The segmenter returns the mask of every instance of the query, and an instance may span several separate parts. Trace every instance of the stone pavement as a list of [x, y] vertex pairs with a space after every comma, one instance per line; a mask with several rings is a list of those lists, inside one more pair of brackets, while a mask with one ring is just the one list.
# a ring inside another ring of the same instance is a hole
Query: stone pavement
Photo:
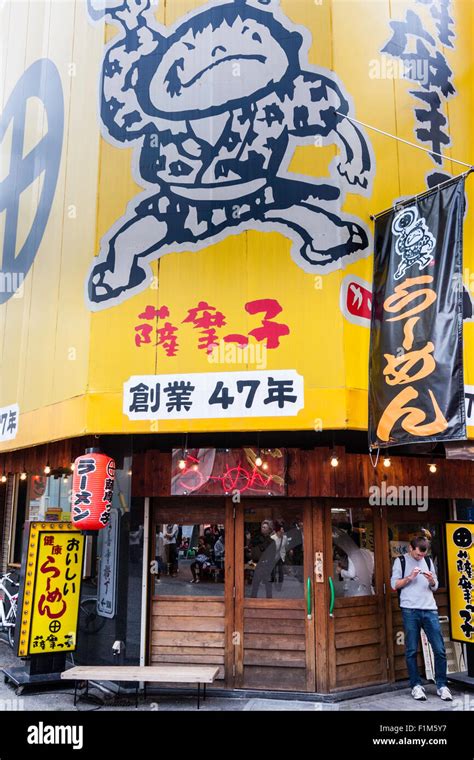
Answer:
[[[437, 697], [435, 686], [429, 683], [426, 688], [428, 698], [427, 702], [422, 703], [412, 700], [409, 688], [333, 703], [292, 699], [278, 699], [254, 697], [219, 697], [209, 694], [207, 700], [201, 703], [201, 711], [301, 711], [324, 712], [349, 711], [410, 711], [420, 713], [434, 711], [474, 711], [474, 692], [465, 692], [452, 688], [454, 700], [452, 703], [444, 702]], [[65, 689], [43, 691], [34, 693], [27, 691], [22, 696], [16, 696], [14, 688], [0, 678], [0, 711], [89, 711], [94, 710], [111, 711], [136, 710], [134, 696], [130, 694], [118, 696], [90, 685], [89, 692], [91, 696], [97, 698], [98, 702], [82, 700], [78, 702], [77, 709], [73, 705], [73, 690], [70, 685]], [[158, 695], [148, 694], [146, 702], [140, 696], [138, 711], [179, 711], [196, 710], [196, 695]], [[0, 637], [0, 667], [18, 665], [22, 662], [15, 657], [8, 645]]]

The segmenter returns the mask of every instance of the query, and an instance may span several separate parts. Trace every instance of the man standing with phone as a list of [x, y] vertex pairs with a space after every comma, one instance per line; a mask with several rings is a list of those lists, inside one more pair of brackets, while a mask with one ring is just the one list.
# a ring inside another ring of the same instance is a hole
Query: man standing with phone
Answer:
[[433, 650], [435, 663], [435, 677], [438, 695], [442, 700], [451, 701], [453, 696], [447, 686], [447, 661], [445, 648], [438, 616], [438, 609], [433, 593], [438, 587], [438, 582], [432, 561], [425, 559], [431, 542], [423, 534], [410, 540], [410, 550], [403, 558], [397, 557], [392, 568], [391, 588], [399, 592], [400, 607], [402, 612], [405, 635], [405, 654], [412, 690], [411, 694], [415, 700], [427, 700], [426, 695], [417, 666], [417, 653], [421, 629], [423, 629]]

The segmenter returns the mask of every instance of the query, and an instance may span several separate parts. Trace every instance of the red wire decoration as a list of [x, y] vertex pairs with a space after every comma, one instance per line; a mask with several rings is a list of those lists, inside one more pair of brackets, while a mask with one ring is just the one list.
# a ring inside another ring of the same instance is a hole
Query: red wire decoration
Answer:
[[72, 522], [81, 530], [100, 530], [109, 523], [115, 473], [115, 461], [107, 455], [100, 452], [96, 449], [91, 449], [76, 459], [73, 478], [72, 509]]

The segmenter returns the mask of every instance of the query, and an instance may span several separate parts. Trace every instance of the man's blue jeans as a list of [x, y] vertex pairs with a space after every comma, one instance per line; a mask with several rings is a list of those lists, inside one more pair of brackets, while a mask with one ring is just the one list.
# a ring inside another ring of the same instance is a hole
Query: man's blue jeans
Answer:
[[411, 687], [422, 684], [418, 670], [417, 661], [417, 652], [420, 640], [420, 629], [423, 629], [433, 650], [435, 666], [435, 681], [438, 689], [447, 685], [446, 675], [447, 671], [447, 661], [445, 647], [441, 631], [437, 610], [429, 610], [402, 608], [403, 621], [405, 633], [405, 653]]

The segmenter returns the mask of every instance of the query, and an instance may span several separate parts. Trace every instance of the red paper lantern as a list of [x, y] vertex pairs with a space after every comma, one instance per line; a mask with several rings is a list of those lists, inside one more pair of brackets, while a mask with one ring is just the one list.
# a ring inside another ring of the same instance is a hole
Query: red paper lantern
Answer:
[[79, 530], [100, 530], [109, 523], [115, 473], [115, 461], [106, 454], [100, 453], [100, 449], [87, 449], [85, 454], [80, 456], [75, 460], [72, 495], [72, 521]]

